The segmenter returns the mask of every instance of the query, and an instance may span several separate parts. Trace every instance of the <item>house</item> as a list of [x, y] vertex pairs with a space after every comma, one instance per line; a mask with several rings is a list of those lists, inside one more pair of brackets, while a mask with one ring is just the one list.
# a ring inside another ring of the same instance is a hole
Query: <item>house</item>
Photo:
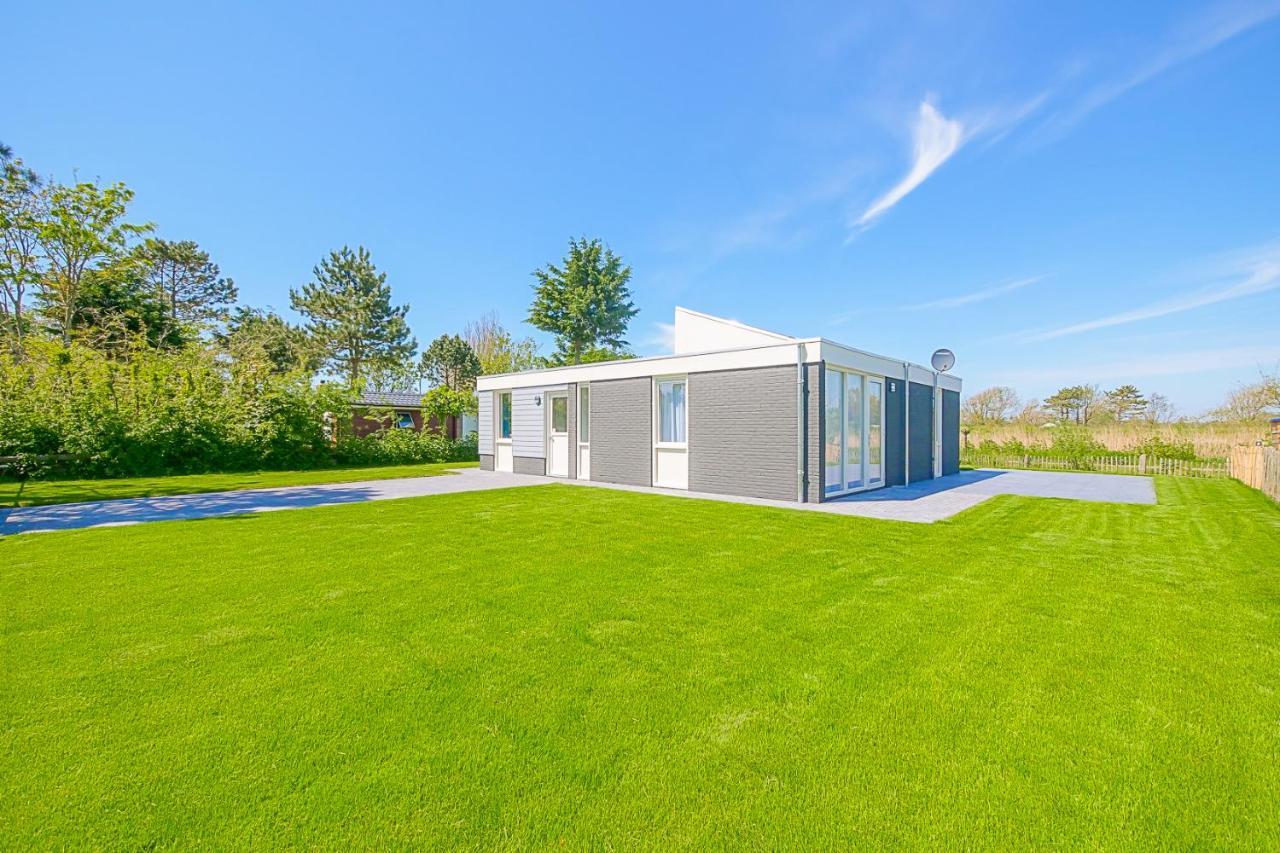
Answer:
[[[407, 429], [419, 432], [424, 430], [424, 418], [422, 410], [422, 393], [415, 391], [372, 391], [363, 393], [352, 405], [352, 429], [355, 436], [360, 437], [367, 436], [384, 428]], [[464, 438], [477, 429], [474, 416], [465, 415], [460, 419], [451, 416], [446, 419], [446, 435], [451, 438]], [[438, 420], [433, 416], [425, 421], [426, 428], [433, 432], [438, 432]]]
[[818, 502], [872, 489], [926, 480], [959, 471], [960, 379], [905, 360], [876, 355], [821, 338], [795, 338], [679, 307], [675, 309], [674, 354], [480, 377], [477, 383], [480, 461], [483, 469], [802, 502]]

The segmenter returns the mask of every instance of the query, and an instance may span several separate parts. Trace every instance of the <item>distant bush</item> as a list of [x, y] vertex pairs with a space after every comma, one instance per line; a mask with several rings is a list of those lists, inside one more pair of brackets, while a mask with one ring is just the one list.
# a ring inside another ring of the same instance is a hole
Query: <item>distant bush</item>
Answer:
[[1197, 457], [1193, 443], [1189, 441], [1168, 441], [1156, 436], [1151, 436], [1133, 448], [1132, 452], [1158, 458], [1178, 460], [1195, 461]]
[[428, 432], [417, 433], [410, 430], [388, 429], [363, 437], [349, 437], [341, 439], [333, 453], [334, 459], [339, 465], [383, 465], [470, 461], [478, 460], [478, 445], [474, 434], [465, 439], [455, 440]]
[[1055, 431], [1050, 452], [1054, 455], [1073, 460], [1083, 462], [1094, 456], [1106, 455], [1110, 452], [1103, 444], [1095, 439], [1086, 430], [1063, 428]]

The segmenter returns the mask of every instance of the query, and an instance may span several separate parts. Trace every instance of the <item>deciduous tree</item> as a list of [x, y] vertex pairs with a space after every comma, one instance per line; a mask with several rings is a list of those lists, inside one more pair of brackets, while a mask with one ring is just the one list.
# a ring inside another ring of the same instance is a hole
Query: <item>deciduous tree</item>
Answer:
[[333, 251], [313, 269], [314, 281], [290, 292], [291, 306], [307, 318], [306, 328], [324, 353], [326, 364], [354, 387], [371, 374], [393, 372], [408, 362], [417, 345], [406, 322], [408, 305], [394, 306], [385, 273], [378, 272], [368, 251], [360, 246], [355, 252], [344, 246], [341, 250]]
[[560, 266], [549, 264], [543, 269], [535, 271], [535, 297], [527, 318], [534, 327], [556, 335], [556, 362], [572, 364], [582, 363], [585, 354], [604, 350], [625, 356], [627, 344], [625, 337], [629, 321], [638, 311], [632, 303], [628, 285], [632, 272], [600, 239], [570, 239], [568, 252]]
[[37, 239], [47, 266], [40, 280], [39, 296], [43, 311], [62, 339], [64, 346], [69, 345], [87, 282], [95, 276], [114, 276], [120, 272], [112, 268], [127, 261], [129, 239], [152, 230], [150, 224], [133, 224], [123, 221], [134, 193], [121, 182], [104, 188], [91, 183], [79, 183], [72, 186], [55, 185], [50, 189], [47, 210], [37, 230]]
[[448, 417], [460, 418], [464, 413], [476, 414], [477, 409], [477, 399], [471, 390], [450, 388], [444, 384], [431, 389], [423, 396], [422, 403], [424, 417], [436, 417], [439, 432], [444, 435]]
[[226, 331], [217, 335], [216, 340], [236, 360], [254, 357], [264, 360], [273, 374], [284, 374], [299, 372], [313, 374], [320, 368], [323, 358], [316, 345], [303, 329], [289, 323], [277, 314], [268, 310], [241, 307], [231, 316]]
[[518, 372], [542, 366], [544, 360], [539, 356], [536, 340], [528, 337], [517, 341], [501, 324], [496, 313], [490, 312], [476, 321], [467, 324], [463, 336], [476, 354], [481, 366], [481, 373], [487, 375]]
[[1011, 418], [1020, 408], [1021, 402], [1015, 390], [1007, 386], [995, 386], [978, 392], [966, 398], [963, 407], [966, 422], [972, 423], [993, 422], [1002, 422]]
[[0, 144], [0, 308], [4, 334], [8, 339], [15, 359], [23, 353], [22, 342], [28, 320], [25, 311], [25, 299], [28, 292], [39, 283], [41, 271], [39, 252], [39, 224], [44, 217], [47, 197], [37, 175], [19, 159], [13, 157], [11, 149]]

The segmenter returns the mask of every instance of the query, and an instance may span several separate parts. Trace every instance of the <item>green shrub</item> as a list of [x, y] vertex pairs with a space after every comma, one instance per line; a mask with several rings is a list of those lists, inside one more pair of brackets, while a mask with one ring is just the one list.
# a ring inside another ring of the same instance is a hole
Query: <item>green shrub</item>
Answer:
[[1193, 443], [1189, 441], [1166, 441], [1157, 436], [1151, 436], [1133, 448], [1132, 452], [1165, 459], [1193, 461], [1197, 459]]
[[478, 445], [474, 434], [465, 439], [455, 440], [428, 432], [417, 433], [410, 430], [388, 429], [363, 437], [347, 437], [340, 440], [333, 456], [339, 464], [355, 466], [381, 464], [385, 465], [442, 462], [475, 461], [478, 457]]
[[332, 464], [333, 453], [324, 431], [324, 412], [349, 411], [347, 395], [329, 386], [313, 387], [307, 374], [276, 374], [265, 359], [245, 358], [230, 362], [213, 349], [197, 343], [177, 351], [158, 351], [140, 343], [111, 355], [75, 343], [65, 349], [59, 342], [29, 339], [21, 360], [0, 359], [0, 456], [69, 457], [42, 461], [42, 473], [84, 476], [124, 476], [272, 468], [300, 468]]

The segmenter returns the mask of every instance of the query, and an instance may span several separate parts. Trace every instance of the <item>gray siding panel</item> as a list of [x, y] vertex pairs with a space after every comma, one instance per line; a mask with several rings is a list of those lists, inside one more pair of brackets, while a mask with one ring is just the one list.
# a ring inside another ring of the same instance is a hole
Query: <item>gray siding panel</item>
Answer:
[[513, 456], [513, 473], [517, 474], [536, 475], [542, 476], [546, 474], [546, 462], [545, 458], [538, 458], [518, 456]]
[[932, 450], [933, 416], [933, 387], [912, 382], [909, 389], [910, 409], [909, 437], [910, 447], [909, 468], [911, 483], [932, 479], [933, 473]]
[[942, 396], [942, 474], [947, 475], [958, 473], [960, 469], [960, 393], [943, 389]]
[[795, 366], [786, 366], [689, 374], [688, 378], [689, 430], [689, 490], [694, 491], [796, 501], [797, 494], [797, 372]]
[[904, 379], [885, 377], [885, 434], [884, 438], [885, 452], [885, 483], [890, 486], [900, 486], [905, 484], [905, 416], [906, 412], [905, 403], [907, 398]]
[[546, 389], [538, 388], [515, 389], [512, 393], [512, 447], [514, 456], [534, 457], [541, 458], [545, 457], [545, 437], [544, 410], [539, 403]]
[[808, 502], [818, 502], [822, 501], [823, 479], [823, 455], [821, 406], [822, 402], [821, 390], [824, 372], [824, 362], [806, 364], [806, 404], [805, 408], [806, 426], [806, 498]]
[[591, 454], [590, 477], [594, 481], [647, 486], [652, 484], [652, 379], [648, 377], [594, 382], [591, 386]]
[[564, 384], [520, 389], [515, 389], [512, 393], [512, 439], [513, 455], [534, 458], [545, 458], [546, 394], [551, 391], [565, 390]]
[[488, 471], [494, 471], [494, 456], [491, 454], [480, 454], [479, 459], [479, 466], [481, 470]]
[[477, 392], [477, 427], [479, 452], [482, 456], [486, 454], [490, 455], [494, 454], [494, 417], [493, 404], [494, 392], [490, 391]]

